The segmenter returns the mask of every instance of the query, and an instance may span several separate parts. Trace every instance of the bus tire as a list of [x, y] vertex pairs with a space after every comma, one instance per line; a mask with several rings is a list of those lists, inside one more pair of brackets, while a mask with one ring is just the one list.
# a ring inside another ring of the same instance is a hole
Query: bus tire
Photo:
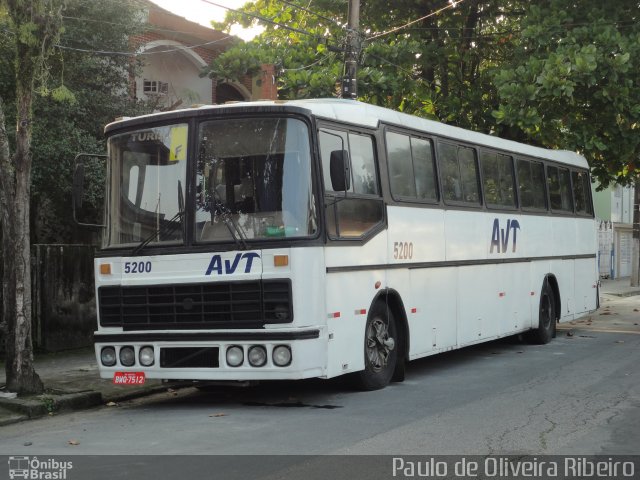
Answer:
[[539, 321], [538, 328], [529, 333], [529, 338], [533, 343], [540, 344], [547, 344], [555, 337], [556, 327], [556, 322], [557, 318], [555, 305], [555, 297], [553, 289], [549, 284], [546, 278], [541, 291], [539, 310]]
[[364, 370], [357, 373], [355, 379], [358, 389], [369, 391], [381, 389], [389, 384], [394, 374], [398, 360], [398, 351], [397, 326], [393, 314], [386, 304], [382, 302], [376, 302], [371, 309], [366, 323], [364, 341]]

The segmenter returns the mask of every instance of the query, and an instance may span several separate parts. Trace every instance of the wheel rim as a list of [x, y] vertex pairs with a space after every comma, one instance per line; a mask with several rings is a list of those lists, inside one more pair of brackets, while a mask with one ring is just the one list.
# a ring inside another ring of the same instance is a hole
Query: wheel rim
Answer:
[[542, 321], [542, 325], [546, 330], [551, 325], [552, 319], [552, 308], [550, 296], [546, 292], [542, 294], [541, 302], [540, 313]]
[[384, 369], [387, 365], [391, 352], [395, 347], [395, 340], [389, 334], [388, 324], [379, 318], [375, 318], [370, 323], [367, 330], [366, 349], [367, 358], [373, 371], [378, 372]]

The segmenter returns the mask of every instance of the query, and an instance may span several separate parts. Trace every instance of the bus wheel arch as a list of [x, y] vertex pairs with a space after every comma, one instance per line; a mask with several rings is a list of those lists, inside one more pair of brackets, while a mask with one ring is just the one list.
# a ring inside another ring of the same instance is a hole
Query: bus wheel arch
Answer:
[[528, 338], [532, 343], [541, 344], [545, 344], [551, 341], [556, 335], [556, 325], [559, 319], [560, 313], [560, 301], [557, 280], [551, 273], [544, 278], [541, 288], [538, 310], [538, 326], [528, 333]]
[[549, 286], [552, 290], [554, 296], [555, 304], [556, 324], [559, 320], [561, 315], [561, 300], [558, 282], [554, 274], [547, 274], [544, 280]]
[[364, 369], [354, 375], [353, 379], [356, 387], [362, 390], [370, 391], [383, 388], [393, 381], [402, 381], [404, 377], [404, 367], [406, 362], [408, 350], [406, 316], [398, 293], [390, 290], [383, 290], [376, 295], [369, 308], [362, 341], [364, 360]]

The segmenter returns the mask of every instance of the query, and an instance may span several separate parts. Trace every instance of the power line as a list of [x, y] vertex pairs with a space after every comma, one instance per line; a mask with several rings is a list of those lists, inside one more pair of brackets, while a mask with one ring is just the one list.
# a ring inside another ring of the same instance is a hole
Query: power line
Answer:
[[279, 0], [279, 1], [288, 5], [306, 12], [311, 14], [317, 17], [332, 23], [338, 26], [343, 29], [346, 27], [335, 20], [317, 13], [309, 9], [296, 4], [287, 0]]
[[314, 62], [308, 65], [302, 67], [296, 68], [283, 68], [282, 71], [287, 72], [301, 71], [312, 67], [316, 65], [329, 57], [332, 54], [327, 54], [325, 55]]
[[228, 7], [208, 0], [201, 0], [202, 2], [237, 13], [243, 15], [260, 20], [287, 30], [302, 34], [317, 37], [319, 36], [310, 32], [292, 27], [275, 21], [255, 14], [246, 12]]
[[417, 19], [395, 28], [391, 29], [391, 30], [374, 35], [365, 40], [368, 41], [390, 34], [405, 28], [413, 24], [421, 21], [432, 16], [438, 15], [440, 13], [448, 9], [456, 7], [460, 3], [465, 0], [449, 0], [449, 4], [447, 6], [443, 7], [436, 11]]

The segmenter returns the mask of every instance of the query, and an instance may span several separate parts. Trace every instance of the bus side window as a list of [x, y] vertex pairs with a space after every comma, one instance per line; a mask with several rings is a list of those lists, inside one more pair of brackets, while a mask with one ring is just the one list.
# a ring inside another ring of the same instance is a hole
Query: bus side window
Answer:
[[429, 200], [436, 201], [438, 197], [436, 182], [434, 159], [432, 152], [432, 148], [431, 141], [424, 139], [412, 137], [411, 142], [413, 162], [413, 166], [415, 175], [417, 197], [422, 200]]
[[435, 178], [435, 169], [430, 140], [428, 140], [394, 132], [386, 132], [386, 142], [391, 192], [394, 198], [437, 201], [437, 192]]
[[379, 191], [375, 163], [375, 158], [372, 139], [369, 135], [362, 135], [349, 132], [349, 141], [351, 157], [351, 172], [353, 180], [353, 193], [360, 194], [377, 195]]
[[517, 159], [517, 172], [520, 201], [522, 208], [527, 209], [546, 210], [546, 193], [545, 184], [544, 167], [541, 162], [534, 162], [522, 159]]
[[547, 166], [547, 179], [551, 208], [553, 210], [565, 212], [573, 212], [572, 192], [571, 191], [569, 170], [552, 166]]
[[590, 184], [587, 172], [580, 172], [572, 171], [572, 180], [576, 213], [583, 215], [592, 215], [593, 211], [590, 199]]
[[467, 147], [455, 145], [439, 142], [439, 162], [441, 170], [441, 174], [444, 200], [454, 202], [459, 202], [476, 205], [481, 205], [479, 189], [478, 174], [478, 167], [474, 149]]
[[[383, 221], [384, 217], [384, 210], [382, 200], [379, 194], [379, 184], [376, 166], [375, 150], [372, 136], [353, 132], [323, 129], [319, 131], [320, 150], [325, 188], [327, 232], [330, 238], [361, 238]], [[350, 167], [345, 169], [351, 177], [351, 181], [347, 183], [347, 191], [334, 191], [330, 171], [331, 156], [336, 157], [335, 151], [345, 151], [344, 157], [350, 161]]]
[[411, 153], [411, 145], [409, 136], [392, 132], [386, 132], [386, 143], [389, 168], [389, 172], [391, 192], [394, 198], [409, 197], [416, 197], [416, 195]]
[[511, 156], [483, 151], [480, 156], [483, 176], [483, 189], [486, 203], [490, 206], [497, 207], [509, 207], [514, 208], [516, 205], [514, 191], [514, 170]]
[[457, 158], [457, 150], [454, 145], [439, 143], [439, 154], [438, 159], [440, 166], [442, 181], [442, 186], [444, 199], [450, 201], [462, 201], [462, 190], [461, 186], [460, 175]]

